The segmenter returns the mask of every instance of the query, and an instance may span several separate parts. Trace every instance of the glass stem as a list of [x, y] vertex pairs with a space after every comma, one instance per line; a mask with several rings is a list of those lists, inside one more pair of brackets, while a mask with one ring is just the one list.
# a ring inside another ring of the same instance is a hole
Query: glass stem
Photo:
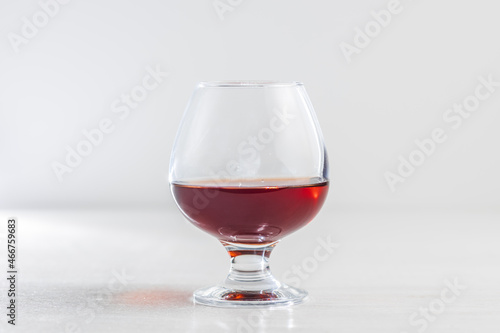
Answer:
[[232, 243], [222, 242], [231, 258], [231, 267], [228, 275], [223, 285], [229, 289], [250, 291], [257, 292], [273, 290], [282, 286], [273, 276], [270, 270], [269, 263], [269, 257], [277, 242], [265, 245], [261, 247], [257, 246], [243, 246]]

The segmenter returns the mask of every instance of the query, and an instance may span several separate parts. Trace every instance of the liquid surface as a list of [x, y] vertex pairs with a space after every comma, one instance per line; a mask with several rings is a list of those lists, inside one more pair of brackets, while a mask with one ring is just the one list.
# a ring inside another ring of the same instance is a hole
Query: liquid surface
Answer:
[[172, 191], [177, 204], [186, 217], [198, 227], [221, 240], [236, 243], [254, 244], [259, 243], [270, 243], [278, 240], [302, 227], [311, 221], [319, 211], [325, 201], [328, 190], [328, 181], [310, 181], [305, 185], [296, 185], [301, 181], [295, 180], [271, 181], [279, 186], [262, 185], [257, 187], [257, 182], [245, 183], [246, 186], [231, 184], [220, 186], [191, 185], [187, 183], [178, 184], [172, 183]]

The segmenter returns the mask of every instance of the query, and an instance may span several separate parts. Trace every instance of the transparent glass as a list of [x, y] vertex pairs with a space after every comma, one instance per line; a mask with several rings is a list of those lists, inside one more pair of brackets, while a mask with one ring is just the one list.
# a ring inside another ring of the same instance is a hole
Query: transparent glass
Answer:
[[201, 82], [195, 89], [182, 119], [171, 155], [169, 178], [172, 193], [180, 210], [191, 223], [219, 239], [230, 255], [231, 267], [227, 279], [217, 286], [200, 289], [194, 292], [194, 301], [201, 304], [226, 307], [263, 305], [267, 306], [286, 305], [301, 303], [307, 298], [307, 291], [282, 284], [274, 278], [270, 271], [268, 261], [272, 250], [282, 238], [308, 224], [319, 211], [325, 200], [329, 187], [327, 157], [320, 128], [310, 101], [302, 83], [296, 82], [243, 81], [229, 82]]

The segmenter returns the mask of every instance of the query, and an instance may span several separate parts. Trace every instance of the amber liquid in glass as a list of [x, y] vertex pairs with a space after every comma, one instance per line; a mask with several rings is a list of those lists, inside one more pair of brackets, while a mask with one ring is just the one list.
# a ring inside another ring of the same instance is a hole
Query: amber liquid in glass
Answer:
[[[310, 180], [305, 184], [296, 180], [262, 181], [257, 185], [252, 182], [242, 182], [237, 185], [234, 181], [227, 184], [207, 185], [209, 186], [187, 183], [172, 183], [172, 190], [175, 200], [184, 214], [193, 224], [223, 241], [234, 243], [255, 244], [272, 243], [297, 230], [310, 222], [316, 215], [321, 208], [326, 198], [329, 186], [328, 181], [320, 180]], [[267, 185], [271, 183], [279, 183], [275, 186]]]

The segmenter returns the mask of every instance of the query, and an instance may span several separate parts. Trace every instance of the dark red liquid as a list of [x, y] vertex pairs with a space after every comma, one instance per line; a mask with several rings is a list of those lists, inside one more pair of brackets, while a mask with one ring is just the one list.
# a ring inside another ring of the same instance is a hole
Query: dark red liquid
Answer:
[[175, 200], [184, 214], [192, 223], [223, 241], [249, 244], [274, 242], [304, 226], [314, 218], [324, 203], [328, 190], [328, 182], [324, 181], [305, 185], [255, 186], [211, 186], [180, 184], [172, 183], [172, 190]]

